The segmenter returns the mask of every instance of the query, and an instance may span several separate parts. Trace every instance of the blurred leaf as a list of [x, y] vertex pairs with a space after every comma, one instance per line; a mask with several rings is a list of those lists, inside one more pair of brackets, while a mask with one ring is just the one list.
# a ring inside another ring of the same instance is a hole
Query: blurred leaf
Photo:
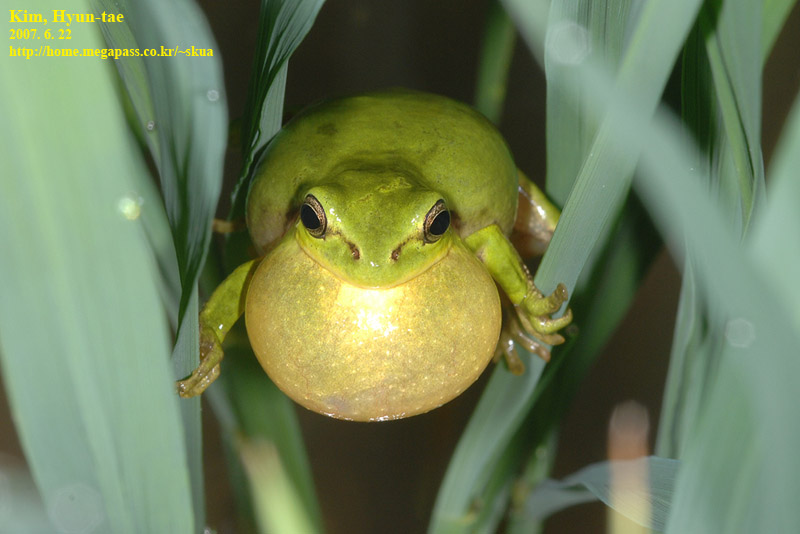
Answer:
[[[140, 139], [144, 139], [153, 155], [154, 161], [160, 161], [159, 151], [158, 136], [154, 131], [155, 111], [143, 56], [128, 55], [115, 58], [114, 63], [137, 119], [135, 126], [135, 132]], [[127, 0], [122, 0], [115, 2], [111, 0], [89, 0], [95, 12], [106, 11], [110, 13], [123, 13], [129, 22], [98, 23], [105, 41], [109, 46], [123, 50], [129, 50], [139, 48], [138, 44], [130, 26], [129, 12]]]
[[[668, 116], [658, 115], [650, 127], [634, 106], [613, 108], [613, 140], [617, 150], [643, 143], [638, 187], [677, 255], [685, 252], [696, 259], [698, 285], [707, 307], [726, 311], [723, 333], [724, 353], [713, 379], [706, 384], [710, 392], [687, 442], [668, 523], [668, 532], [792, 532], [800, 530], [800, 515], [791, 500], [800, 492], [800, 460], [795, 453], [800, 442], [800, 421], [791, 414], [800, 401], [800, 393], [794, 384], [800, 365], [796, 356], [800, 335], [788, 319], [799, 303], [785, 294], [772, 292], [742, 246], [739, 236], [731, 230], [725, 214], [700, 180], [688, 170], [695, 159], [683, 140], [683, 133]], [[588, 71], [600, 95], [612, 89], [611, 81], [600, 71]], [[627, 90], [618, 96], [629, 101], [638, 97]], [[587, 97], [602, 100], [590, 93]]]
[[[226, 355], [224, 372], [219, 380], [224, 390], [224, 394], [216, 387], [209, 391], [214, 408], [220, 420], [224, 435], [230, 438], [234, 447], [241, 439], [272, 444], [279, 455], [283, 474], [289, 479], [284, 483], [292, 486], [291, 496], [298, 501], [292, 506], [302, 509], [307, 521], [318, 531], [322, 530], [321, 513], [316, 499], [312, 475], [293, 402], [275, 386], [264, 372], [252, 351], [246, 344], [244, 331], [226, 344]], [[254, 494], [253, 501], [257, 516], [260, 511], [258, 507], [262, 505]]]
[[[536, 464], [541, 461], [542, 449], [548, 438], [556, 430], [595, 359], [627, 312], [638, 288], [661, 244], [646, 214], [638, 203], [631, 202], [624, 212], [621, 221], [597, 263], [585, 290], [575, 295], [571, 303], [576, 310], [585, 310], [575, 319], [580, 326], [579, 335], [558, 348], [558, 356], [547, 366], [533, 394], [532, 407], [498, 462], [481, 497], [486, 502], [504, 501], [508, 490], [513, 483], [520, 464], [528, 457], [529, 471], [537, 469]], [[479, 514], [476, 523], [486, 522], [486, 532], [495, 530], [499, 517], [490, 517]], [[515, 499], [524, 498], [519, 491], [515, 491]]]
[[[130, 47], [134, 42], [138, 48], [177, 50], [171, 57], [162, 56], [142, 58], [145, 72], [140, 69], [138, 58], [121, 58], [119, 71], [138, 113], [149, 111], [148, 106], [136, 101], [147, 101], [143, 88], [146, 82], [152, 104], [153, 116], [141, 118], [153, 140], [147, 143], [154, 148], [153, 155], [159, 173], [166, 210], [173, 233], [182, 287], [180, 314], [181, 323], [207, 252], [210, 236], [210, 223], [216, 208], [220, 189], [227, 128], [227, 114], [219, 49], [198, 6], [190, 0], [183, 0], [167, 3], [150, 0], [130, 3], [95, 0], [97, 8], [123, 13], [130, 32], [116, 28], [103, 30], [106, 38], [122, 40], [109, 42], [109, 46], [116, 48]], [[182, 52], [189, 49], [210, 51], [211, 57], [193, 57]], [[188, 361], [186, 368], [179, 370], [185, 375], [196, 365], [196, 361]], [[176, 350], [176, 355], [197, 350]]]
[[[613, 222], [628, 188], [630, 176], [638, 158], [638, 142], [622, 150], [612, 138], [621, 109], [633, 109], [644, 123], [655, 109], [678, 52], [699, 8], [700, 0], [686, 0], [678, 3], [673, 1], [651, 2], [642, 8], [620, 65], [616, 92], [626, 95], [635, 88], [637, 98], [605, 100], [611, 104], [565, 208], [554, 236], [536, 276], [537, 287], [548, 293], [561, 281], [572, 291], [597, 241], [604, 232], [604, 226]], [[537, 397], [534, 393], [544, 364], [537, 360], [530, 360], [526, 374], [520, 377], [511, 375], [503, 366], [497, 366], [452, 458], [436, 502], [430, 528], [430, 532], [459, 532], [470, 529], [477, 516], [472, 504], [484, 501], [488, 507], [495, 504], [480, 499], [505, 451]], [[542, 24], [533, 17], [541, 14], [541, 4], [508, 0], [504, 3], [529, 43], [542, 42]], [[581, 41], [582, 33], [569, 26], [564, 34], [555, 39], [558, 46], [573, 49], [583, 43], [588, 47], [588, 40]], [[599, 108], [602, 97], [592, 93], [595, 109]], [[588, 79], [588, 72], [578, 76], [576, 82]]]
[[793, 7], [796, 3], [796, 0], [762, 0], [763, 12], [761, 38], [761, 56], [763, 62], [768, 57], [781, 30]]
[[[800, 225], [800, 210], [797, 205], [800, 198], [800, 181], [798, 177], [800, 162], [800, 98], [796, 98], [774, 156], [770, 174], [770, 187], [765, 208], [756, 219], [749, 243], [750, 252], [757, 267], [761, 269], [763, 278], [775, 293], [783, 294], [788, 302], [800, 303], [800, 286], [797, 282], [798, 268], [800, 264]], [[790, 318], [793, 322], [796, 330], [800, 332], [800, 305], [795, 305]]]
[[[652, 456], [634, 460], [606, 461], [592, 464], [559, 481], [549, 479], [543, 482], [530, 493], [525, 503], [524, 513], [532, 521], [540, 521], [561, 510], [574, 505], [598, 500], [637, 523], [660, 532], [665, 528], [680, 462], [676, 460]], [[640, 493], [640, 483], [646, 483], [649, 491], [645, 494]], [[645, 474], [646, 481], [635, 478], [640, 474]]]
[[[560, 205], [564, 205], [575, 180], [594, 140], [598, 125], [597, 116], [582, 106], [576, 92], [593, 90], [590, 86], [584, 86], [577, 83], [577, 70], [589, 54], [615, 72], [623, 52], [627, 33], [635, 21], [629, 15], [631, 8], [631, 0], [590, 1], [586, 0], [565, 0], [552, 3], [549, 13], [548, 28], [548, 37], [545, 43], [545, 68], [547, 84], [547, 193]], [[575, 38], [574, 47], [560, 41], [564, 34]]]
[[506, 93], [508, 74], [516, 41], [516, 31], [512, 22], [498, 0], [492, 0], [489, 4], [484, 36], [478, 66], [475, 94], [475, 108], [495, 124], [499, 124]]
[[[683, 59], [682, 86], [682, 115], [701, 150], [690, 164], [698, 177], [708, 177], [708, 186], [720, 202], [735, 233], [743, 234], [765, 188], [760, 146], [761, 56], [759, 52], [760, 26], [751, 22], [760, 18], [760, 5], [756, 2], [709, 2], [704, 5], [695, 28], [687, 41]], [[721, 355], [721, 335], [727, 316], [713, 302], [707, 303], [698, 291], [697, 262], [703, 260], [687, 253], [684, 269], [684, 278], [668, 377], [663, 403], [657, 451], [661, 455], [679, 457], [684, 443], [691, 438], [691, 433]]]
[[288, 60], [307, 34], [325, 0], [261, 0], [258, 34], [252, 79], [249, 88], [242, 126], [242, 147], [244, 158], [243, 170], [232, 197], [234, 210], [243, 210], [247, 190], [247, 184], [258, 154], [282, 125], [283, 98]]
[[178, 325], [178, 310], [181, 288], [180, 279], [171, 232], [160, 192], [152, 176], [147, 171], [137, 173], [135, 190], [138, 196], [135, 200], [141, 210], [141, 219], [142, 226], [155, 258], [158, 266], [160, 287], [159, 292], [168, 318], [173, 331], [177, 331]]
[[318, 532], [306, 516], [293, 487], [282, 466], [280, 456], [274, 446], [269, 441], [239, 440], [238, 449], [244, 466], [248, 473], [256, 506], [256, 515], [260, 533], [286, 533], [301, 534]]
[[[696, 257], [697, 277], [704, 299], [726, 311], [728, 319], [724, 325], [722, 354], [716, 372], [706, 386], [709, 392], [684, 448], [682, 472], [679, 476], [667, 532], [793, 532], [800, 529], [800, 516], [792, 501], [800, 490], [800, 461], [796, 454], [800, 439], [800, 422], [792, 414], [800, 399], [795, 383], [800, 364], [796, 357], [800, 334], [789, 321], [789, 312], [799, 304], [770, 289], [728, 223], [724, 213], [698, 180], [687, 172], [685, 162], [691, 160], [665, 118], [661, 118], [651, 131], [642, 163], [643, 173], [638, 185], [664, 232], [676, 243], [685, 242], [687, 253]], [[626, 130], [620, 137], [622, 142], [629, 142], [632, 132]], [[770, 258], [758, 258], [755, 263], [774, 261]], [[683, 247], [674, 247], [679, 254]], [[691, 231], [703, 227], [703, 232]]]
[[708, 68], [712, 76], [711, 98], [705, 97], [703, 101], [711, 101], [711, 109], [700, 112], [702, 116], [710, 112], [709, 121], [720, 120], [724, 131], [719, 133], [714, 140], [709, 158], [722, 168], [712, 169], [712, 185], [721, 189], [721, 194], [733, 198], [727, 202], [736, 202], [741, 213], [741, 220], [737, 221], [743, 232], [747, 228], [752, 211], [757, 208], [757, 197], [764, 194], [764, 172], [760, 146], [761, 110], [761, 82], [760, 25], [753, 22], [762, 19], [760, 2], [724, 2], [717, 0], [704, 5], [698, 18], [698, 29], [704, 42]]
[[[192, 0], [119, 2], [110, 0], [92, 0], [96, 11], [121, 12], [126, 23], [106, 23], [104, 33], [110, 48], [132, 48], [166, 50], [168, 55], [142, 58], [124, 57], [117, 60], [118, 70], [142, 123], [158, 171], [168, 219], [172, 232], [181, 285], [177, 338], [173, 351], [174, 377], [180, 378], [188, 375], [198, 364], [197, 280], [206, 257], [211, 237], [210, 228], [220, 193], [228, 121], [220, 52], [201, 10]], [[200, 400], [194, 399], [181, 402], [182, 414], [192, 482], [196, 522], [203, 522], [204, 499], [201, 445]], [[206, 57], [194, 57], [187, 50], [202, 50]]]
[[[240, 175], [231, 195], [231, 208], [229, 219], [243, 219], [250, 182], [257, 169], [258, 158], [268, 142], [282, 126], [284, 96], [289, 58], [311, 28], [325, 0], [262, 0], [259, 18], [258, 38], [252, 78], [248, 90], [248, 94], [242, 126], [242, 148], [244, 161]], [[225, 270], [231, 270], [244, 261], [250, 245], [249, 238], [242, 233], [230, 235], [226, 242]]]
[[56, 531], [54, 525], [50, 522], [43, 502], [29, 472], [16, 459], [0, 454], [0, 534], [45, 534]]
[[[554, 288], [557, 281], [563, 282], [572, 290], [597, 240], [614, 220], [630, 184], [630, 179], [637, 162], [640, 143], [635, 143], [620, 150], [612, 138], [617, 127], [613, 122], [619, 115], [617, 108], [633, 109], [645, 122], [655, 110], [678, 53], [693, 22], [701, 2], [697, 0], [650, 2], [642, 7], [619, 65], [617, 77], [613, 92], [593, 91], [591, 97], [596, 104], [586, 109], [597, 111], [606, 110], [591, 148], [575, 182], [552, 240], [536, 275], [537, 286], [546, 292]], [[547, 38], [569, 50], [583, 42], [580, 32], [573, 32], [574, 27], [566, 27], [560, 36]], [[577, 70], [581, 79], [575, 81], [592, 86], [586, 77], [596, 63], [590, 55], [585, 61], [587, 68]]]
[[[0, 106], [5, 125], [0, 151], [7, 172], [0, 181], [0, 247], [13, 252], [0, 263], [3, 297], [0, 301], [0, 340], [3, 374], [16, 426], [31, 469], [53, 522], [61, 531], [166, 532], [189, 532], [195, 529], [183, 436], [169, 362], [169, 338], [159, 297], [156, 267], [134, 208], [138, 197], [136, 176], [146, 171], [120, 110], [110, 72], [101, 61], [54, 57], [27, 61], [11, 60], [0, 83]], [[103, 48], [102, 44], [92, 32], [74, 32], [71, 45], [77, 48]], [[92, 12], [88, 3], [72, 6], [79, 12]], [[47, 1], [40, 9], [63, 7]], [[53, 79], [58, 80], [58, 93], [53, 92]]]

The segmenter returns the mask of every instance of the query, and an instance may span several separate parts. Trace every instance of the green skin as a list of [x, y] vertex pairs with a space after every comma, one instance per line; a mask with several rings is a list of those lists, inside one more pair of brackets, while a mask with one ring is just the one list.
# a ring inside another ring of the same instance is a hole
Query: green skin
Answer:
[[[512, 340], [548, 359], [550, 351], [536, 340], [553, 345], [564, 341], [556, 332], [571, 322], [571, 313], [551, 319], [568, 297], [563, 284], [547, 297], [534, 286], [531, 275], [508, 237], [515, 228], [535, 241], [548, 242], [560, 213], [516, 167], [505, 142], [490, 122], [467, 106], [440, 96], [401, 90], [391, 90], [320, 103], [297, 116], [272, 140], [261, 162], [248, 196], [247, 225], [255, 246], [263, 257], [288, 233], [292, 231], [304, 252], [341, 280], [360, 287], [383, 288], [398, 286], [420, 274], [447, 254], [454, 241], [459, 239], [475, 253], [515, 307], [518, 314], [507, 314], [497, 351], [507, 357], [512, 370], [521, 370]], [[215, 291], [201, 314], [201, 364], [190, 377], [178, 383], [179, 393], [186, 398], [199, 394], [218, 376], [222, 340], [244, 311], [248, 283], [260, 259], [239, 266]], [[304, 226], [298, 215], [309, 194], [320, 203], [327, 217], [324, 238], [315, 235]], [[434, 241], [426, 237], [426, 216], [441, 198], [449, 211], [451, 223], [443, 235]], [[518, 219], [518, 201], [526, 203], [525, 216]]]

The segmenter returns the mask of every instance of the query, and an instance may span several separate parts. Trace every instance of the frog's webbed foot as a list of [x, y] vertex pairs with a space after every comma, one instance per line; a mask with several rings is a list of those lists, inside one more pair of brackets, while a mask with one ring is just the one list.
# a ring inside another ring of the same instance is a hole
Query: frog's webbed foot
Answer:
[[220, 373], [220, 363], [223, 358], [223, 350], [220, 342], [212, 328], [201, 324], [200, 331], [200, 363], [190, 376], [183, 380], [177, 381], [176, 384], [179, 395], [184, 398], [190, 398], [201, 394], [217, 379]]
[[526, 297], [519, 304], [514, 307], [516, 313], [506, 313], [502, 330], [495, 357], [504, 356], [510, 371], [515, 374], [521, 374], [524, 370], [524, 366], [516, 351], [515, 344], [518, 344], [531, 353], [537, 355], [546, 362], [550, 361], [551, 355], [550, 351], [546, 345], [557, 345], [562, 343], [566, 340], [557, 332], [572, 322], [572, 313], [569, 308], [561, 317], [553, 318], [549, 315], [559, 310], [568, 297], [568, 293], [564, 284], [559, 284], [555, 291], [549, 296], [542, 295], [535, 287], [531, 280], [531, 289]]

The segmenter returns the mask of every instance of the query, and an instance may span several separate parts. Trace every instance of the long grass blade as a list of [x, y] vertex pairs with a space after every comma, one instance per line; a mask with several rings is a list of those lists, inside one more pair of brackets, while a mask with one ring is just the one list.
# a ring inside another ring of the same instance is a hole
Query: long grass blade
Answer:
[[[108, 68], [99, 60], [52, 57], [31, 61], [10, 61], [0, 83], [0, 105], [5, 122], [0, 152], [5, 168], [0, 185], [0, 245], [7, 253], [0, 265], [3, 297], [0, 301], [0, 360], [16, 426], [54, 528], [60, 531], [191, 532], [195, 527], [186, 455], [169, 359], [169, 336], [159, 294], [155, 264], [135, 210], [137, 175], [146, 171], [126, 126]], [[94, 33], [74, 31], [70, 45], [82, 49], [105, 48]], [[39, 7], [45, 12], [64, 7], [48, 1]], [[91, 13], [88, 3], [81, 2], [71, 9]], [[58, 93], [53, 93], [53, 79], [58, 80]]]
[[778, 36], [794, 6], [797, 0], [762, 0], [762, 11], [763, 15], [761, 29], [761, 49], [762, 61], [765, 61], [772, 49]]
[[713, 302], [727, 313], [723, 337], [724, 345], [716, 374], [707, 385], [710, 391], [702, 411], [684, 448], [684, 467], [678, 480], [667, 532], [790, 532], [800, 528], [800, 515], [790, 501], [800, 488], [796, 473], [800, 472], [800, 464], [794, 451], [800, 442], [800, 424], [790, 411], [800, 400], [793, 378], [800, 372], [800, 364], [795, 356], [800, 334], [788, 319], [798, 303], [770, 289], [759, 272], [758, 263], [774, 261], [770, 258], [752, 259], [741, 246], [739, 236], [732, 232], [725, 212], [696, 179], [687, 172], [685, 163], [690, 160], [663, 122], [647, 144], [658, 149], [648, 149], [643, 160], [647, 171], [639, 184], [651, 210], [674, 243], [685, 242], [688, 251], [699, 259], [697, 277], [707, 302]]
[[292, 485], [281, 464], [280, 457], [271, 442], [242, 440], [239, 444], [239, 452], [248, 473], [256, 503], [257, 517], [260, 532], [264, 534], [281, 532], [301, 534], [311, 534], [319, 531], [310, 522], [302, 507], [298, 505], [299, 500]]
[[[756, 3], [712, 3], [704, 5], [684, 53], [682, 79], [682, 116], [702, 150], [690, 167], [709, 179], [708, 186], [719, 199], [737, 233], [743, 234], [764, 190], [764, 178], [760, 145], [761, 55], [759, 51], [760, 26], [751, 22], [760, 18], [760, 5]], [[722, 354], [722, 332], [726, 318], [722, 310], [704, 304], [696, 280], [699, 258], [687, 253], [684, 269], [684, 279], [668, 378], [666, 385], [657, 450], [659, 454], [678, 457], [694, 426], [695, 420], [704, 404], [707, 387]]]
[[[495, 370], [452, 459], [438, 496], [430, 528], [431, 532], [456, 532], [471, 528], [475, 515], [472, 503], [477, 502], [505, 450], [534, 402], [534, 393], [542, 371], [541, 363], [533, 361], [523, 377], [515, 377], [499, 366]], [[546, 292], [562, 281], [572, 290], [604, 228], [615, 219], [628, 188], [629, 179], [637, 160], [636, 142], [626, 151], [618, 150], [613, 138], [615, 113], [601, 123], [593, 146], [570, 195], [553, 239], [536, 276], [536, 285]], [[693, 22], [700, 3], [696, 0], [678, 2], [651, 2], [642, 8], [620, 65], [617, 84], [626, 94], [636, 88], [638, 99], [616, 102], [617, 107], [633, 106], [644, 122], [653, 113], [681, 45]], [[529, 43], [543, 42], [541, 21], [534, 18], [542, 13], [539, 3], [507, 1], [505, 5]], [[576, 34], [568, 32], [558, 38], [562, 46], [574, 47]]]
[[[730, 229], [727, 212], [689, 169], [696, 156], [688, 152], [680, 130], [666, 117], [659, 115], [649, 129], [639, 115], [619, 108], [614, 139], [620, 149], [645, 139], [638, 184], [648, 206], [679, 256], [685, 251], [697, 258], [697, 281], [707, 307], [723, 310], [726, 316], [722, 339], [724, 345], [716, 374], [707, 384], [710, 392], [683, 452], [683, 467], [679, 475], [666, 531], [670, 532], [791, 532], [800, 528], [800, 515], [790, 501], [800, 490], [800, 461], [794, 452], [800, 442], [800, 423], [791, 410], [800, 400], [794, 380], [800, 370], [796, 349], [800, 336], [791, 320], [799, 303], [788, 295], [772, 291], [761, 275], [757, 263], [774, 261], [770, 258], [754, 258], [742, 247], [740, 236]], [[599, 88], [611, 86], [596, 74], [594, 84]], [[623, 94], [624, 98], [637, 98], [632, 94]]]
[[[774, 156], [774, 162], [770, 170], [770, 187], [764, 212], [756, 219], [749, 244], [751, 253], [757, 261], [757, 266], [763, 270], [764, 279], [772, 288], [774, 292], [785, 295], [787, 302], [800, 303], [800, 287], [797, 283], [797, 266], [800, 266], [800, 240], [796, 238], [800, 233], [800, 210], [797, 205], [800, 194], [800, 181], [797, 177], [797, 171], [800, 166], [800, 99], [797, 97]], [[791, 318], [797, 330], [800, 331], [800, 304], [793, 308]]]
[[[576, 68], [589, 54], [615, 71], [621, 58], [632, 17], [630, 0], [617, 0], [598, 2], [583, 0], [570, 0], [552, 3], [549, 13], [549, 39], [545, 44], [553, 52], [545, 55], [545, 68], [547, 84], [547, 192], [560, 205], [564, 204], [576, 178], [594, 140], [599, 122], [580, 103], [580, 98], [573, 93], [577, 84], [577, 91], [592, 90], [564, 78], [575, 78]], [[577, 40], [575, 47], [565, 46], [558, 41], [563, 33], [572, 33]]]
[[[163, 55], [143, 58], [144, 71], [137, 57], [120, 57], [119, 72], [140, 119], [158, 171], [167, 216], [171, 228], [181, 285], [178, 313], [178, 333], [173, 355], [176, 378], [187, 376], [198, 363], [198, 308], [197, 281], [210, 244], [210, 224], [216, 209], [221, 186], [227, 127], [227, 110], [220, 53], [200, 8], [193, 0], [166, 2], [151, 0], [124, 3], [96, 0], [95, 6], [124, 15], [126, 28], [105, 28], [104, 37], [121, 41], [109, 41], [109, 47], [120, 48], [134, 44], [137, 49], [157, 49]], [[204, 509], [199, 399], [181, 402], [197, 521], [202, 522]], [[193, 57], [193, 51], [202, 51], [202, 57]], [[151, 111], [151, 116], [140, 116]], [[143, 93], [146, 86], [149, 97]]]
[[259, 152], [282, 126], [283, 96], [288, 60], [307, 34], [325, 0], [262, 0], [261, 4], [257, 44], [252, 79], [249, 87], [242, 128], [242, 147], [244, 163], [241, 175], [233, 194], [234, 212], [243, 210], [250, 174]]
[[475, 108], [495, 124], [499, 124], [502, 113], [502, 108], [505, 98], [509, 71], [516, 41], [516, 32], [513, 23], [498, 0], [492, 0], [489, 5], [485, 30], [479, 61], [475, 93]]
[[[222, 429], [234, 448], [244, 439], [251, 442], [266, 443], [278, 454], [282, 475], [288, 479], [281, 483], [291, 487], [292, 509], [302, 510], [305, 519], [317, 531], [322, 531], [322, 516], [316, 498], [311, 471], [293, 404], [269, 379], [260, 366], [250, 348], [245, 345], [245, 337], [243, 331], [236, 342], [228, 344], [226, 349], [225, 370], [220, 379], [222, 390], [211, 391], [215, 410], [222, 424]], [[255, 495], [251, 495], [253, 508], [256, 516], [264, 512], [264, 502]], [[253, 487], [258, 486], [259, 482], [251, 479], [249, 484]]]
[[[686, 444], [667, 527], [667, 532], [792, 532], [800, 528], [800, 516], [790, 500], [800, 491], [800, 461], [795, 453], [800, 441], [800, 422], [791, 412], [800, 400], [794, 380], [800, 370], [796, 354], [800, 334], [790, 319], [799, 303], [788, 295], [772, 291], [761, 275], [757, 263], [774, 261], [770, 258], [754, 258], [741, 246], [741, 237], [731, 230], [726, 211], [690, 169], [696, 157], [687, 150], [682, 131], [666, 116], [658, 115], [650, 128], [637, 112], [617, 107], [613, 141], [619, 151], [644, 140], [638, 187], [678, 256], [687, 253], [703, 260], [696, 262], [698, 285], [707, 308], [723, 310], [726, 318], [722, 332], [723, 354], [713, 379], [706, 384], [710, 392], [693, 429], [691, 440]], [[611, 83], [595, 70], [592, 81], [599, 91], [610, 90]], [[625, 91], [619, 97], [632, 100], [638, 96]]]

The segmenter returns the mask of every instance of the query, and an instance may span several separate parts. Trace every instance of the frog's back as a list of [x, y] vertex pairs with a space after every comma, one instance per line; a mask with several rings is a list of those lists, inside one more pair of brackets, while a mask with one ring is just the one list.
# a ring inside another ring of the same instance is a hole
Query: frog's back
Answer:
[[249, 193], [247, 215], [250, 231], [256, 246], [263, 251], [281, 237], [302, 203], [306, 189], [314, 185], [334, 181], [339, 171], [355, 168], [393, 168], [412, 177], [423, 185], [443, 195], [453, 216], [453, 225], [463, 237], [495, 222], [508, 234], [516, 216], [517, 192], [517, 170], [507, 146], [492, 124], [468, 106], [441, 96], [404, 90], [389, 90], [323, 102], [309, 108], [295, 118], [272, 140], [263, 157]]

